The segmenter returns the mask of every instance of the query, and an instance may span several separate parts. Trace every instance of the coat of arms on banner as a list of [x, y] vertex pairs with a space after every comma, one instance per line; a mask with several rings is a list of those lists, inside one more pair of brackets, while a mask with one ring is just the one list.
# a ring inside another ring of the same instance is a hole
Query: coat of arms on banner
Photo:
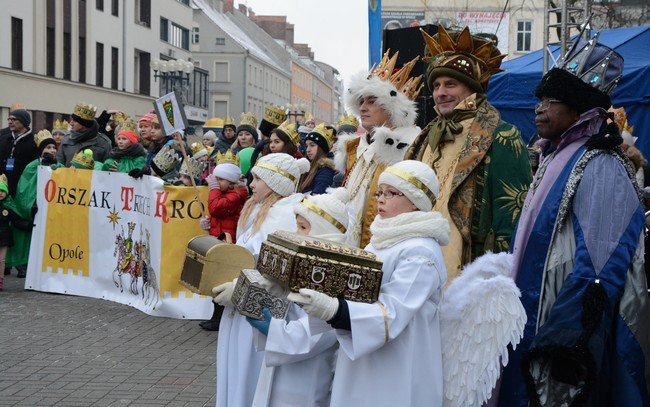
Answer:
[[185, 115], [184, 106], [182, 102], [180, 94], [177, 92], [170, 92], [155, 100], [154, 107], [159, 118], [160, 124], [164, 134], [168, 136], [178, 131], [183, 130], [188, 127], [188, 122]]
[[127, 222], [128, 230], [126, 237], [122, 228], [121, 233], [116, 235], [115, 244], [114, 255], [117, 261], [116, 265], [113, 271], [113, 281], [116, 287], [123, 293], [124, 287], [122, 281], [122, 275], [124, 274], [130, 277], [128, 291], [133, 295], [137, 295], [141, 294], [146, 305], [153, 304], [154, 310], [160, 298], [155, 271], [151, 266], [150, 249], [150, 233], [148, 229], [145, 229], [145, 239], [142, 238], [142, 228], [140, 225], [140, 240], [133, 241], [133, 233], [137, 224], [133, 222]]

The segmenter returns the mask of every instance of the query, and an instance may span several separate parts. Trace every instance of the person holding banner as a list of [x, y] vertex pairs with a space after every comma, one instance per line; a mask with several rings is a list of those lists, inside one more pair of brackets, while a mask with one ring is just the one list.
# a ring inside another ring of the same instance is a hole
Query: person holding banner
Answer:
[[[296, 230], [296, 222], [292, 207], [303, 199], [303, 195], [295, 193], [299, 177], [309, 169], [308, 159], [296, 159], [285, 153], [274, 153], [260, 158], [253, 169], [252, 195], [244, 206], [237, 227], [237, 244], [249, 250], [257, 260], [262, 242], [266, 240], [268, 234], [279, 230], [292, 231]], [[263, 353], [255, 351], [253, 329], [246, 321], [245, 317], [235, 311], [231, 298], [237, 279], [213, 288], [213, 292], [216, 296], [214, 301], [226, 308], [219, 327], [220, 334], [217, 349], [217, 407], [238, 406], [251, 406], [263, 358]]]
[[109, 154], [109, 158], [101, 165], [97, 165], [99, 170], [125, 173], [129, 173], [134, 170], [142, 170], [145, 165], [145, 161], [146, 151], [142, 145], [138, 142], [138, 136], [136, 132], [136, 124], [129, 118], [120, 123], [118, 132], [115, 138], [116, 145]]
[[57, 160], [67, 167], [70, 167], [73, 157], [79, 152], [88, 149], [93, 150], [93, 161], [104, 162], [108, 157], [108, 155], [112, 148], [112, 144], [110, 140], [106, 135], [99, 133], [99, 126], [95, 118], [97, 107], [79, 102], [75, 107], [70, 119], [71, 132], [63, 140], [57, 155]]

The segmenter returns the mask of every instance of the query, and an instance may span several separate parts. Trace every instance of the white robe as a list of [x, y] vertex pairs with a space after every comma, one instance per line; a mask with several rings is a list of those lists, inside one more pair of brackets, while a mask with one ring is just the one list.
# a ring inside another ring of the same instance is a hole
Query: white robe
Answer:
[[[243, 316], [232, 307], [226, 307], [220, 323], [217, 346], [217, 378], [216, 407], [251, 407], [263, 358], [263, 353], [256, 351], [254, 344], [254, 336], [253, 329]], [[249, 250], [257, 260], [262, 242], [266, 240], [268, 234], [279, 230], [296, 231], [295, 215], [292, 207], [303, 199], [303, 194], [294, 194], [275, 203], [269, 211], [261, 227], [255, 234], [251, 233], [252, 226], [259, 209], [255, 209], [244, 228], [237, 231], [237, 244]]]
[[259, 333], [259, 345], [265, 352], [265, 362], [261, 370], [253, 405], [255, 407], [269, 406], [274, 407], [328, 407], [333, 373], [337, 341], [333, 330], [311, 337], [307, 314], [299, 307], [292, 303], [287, 320], [272, 319], [267, 337]]
[[411, 238], [384, 249], [375, 249], [370, 243], [365, 249], [377, 255], [383, 262], [383, 278], [378, 301], [384, 305], [385, 312], [378, 304], [370, 304], [348, 301], [352, 331], [335, 330], [340, 345], [331, 395], [331, 405], [339, 407], [418, 406], [441, 406], [443, 398], [443, 381], [438, 307], [446, 279], [446, 273], [441, 251], [437, 242], [431, 238]]

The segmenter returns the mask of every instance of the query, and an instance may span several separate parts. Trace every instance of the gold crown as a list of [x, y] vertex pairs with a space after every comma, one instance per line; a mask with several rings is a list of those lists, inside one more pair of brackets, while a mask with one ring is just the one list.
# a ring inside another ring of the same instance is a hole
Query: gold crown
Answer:
[[253, 128], [257, 128], [257, 120], [255, 116], [250, 112], [245, 112], [247, 113], [241, 113], [240, 118], [240, 125], [249, 125], [253, 127]]
[[159, 170], [166, 174], [173, 170], [177, 166], [180, 161], [179, 155], [177, 154], [175, 149], [169, 144], [165, 144], [157, 154], [153, 157], [152, 161]]
[[388, 49], [378, 65], [370, 70], [370, 75], [376, 76], [385, 81], [390, 81], [397, 90], [405, 94], [411, 100], [415, 100], [424, 85], [425, 84], [421, 84], [422, 74], [415, 77], [408, 77], [418, 61], [419, 57], [417, 57], [405, 64], [399, 69], [395, 71], [395, 66], [397, 62], [399, 51], [395, 52], [392, 57], [389, 57], [390, 49]]
[[203, 172], [205, 168], [205, 163], [195, 159], [192, 157], [187, 157], [182, 163], [179, 172], [180, 175], [185, 175], [196, 179], [200, 179]]
[[265, 110], [264, 119], [265, 120], [277, 126], [281, 124], [286, 120], [287, 116], [286, 112], [284, 107], [278, 107], [271, 105], [267, 105]]
[[284, 133], [292, 140], [294, 144], [299, 145], [300, 143], [300, 136], [296, 129], [296, 127], [295, 123], [291, 123], [287, 121], [285, 121], [280, 125], [278, 126], [278, 130], [282, 131]]
[[337, 127], [343, 125], [350, 125], [354, 127], [359, 127], [359, 123], [357, 118], [353, 115], [347, 115], [341, 114], [340, 117], [338, 124], [337, 122]]
[[205, 147], [202, 143], [196, 142], [195, 142], [190, 145], [191, 149], [192, 155], [194, 155], [199, 151], [205, 148]]
[[[438, 34], [431, 36], [420, 28], [426, 45], [426, 55], [423, 60], [430, 68], [445, 67], [459, 71], [474, 79], [485, 88], [491, 75], [502, 71], [500, 67], [502, 61], [507, 55], [501, 54], [493, 41], [471, 35], [468, 26], [459, 33], [448, 33], [442, 24], [438, 24]], [[469, 72], [472, 68], [466, 58], [472, 59], [478, 66], [475, 72]]]
[[125, 119], [120, 122], [119, 123], [119, 130], [118, 134], [124, 132], [132, 133], [137, 134], [137, 124], [129, 117], [125, 117]]
[[238, 155], [234, 153], [229, 149], [223, 154], [220, 152], [218, 152], [216, 157], [217, 165], [221, 164], [228, 163], [234, 164], [238, 166], [240, 165], [240, 159]]
[[227, 116], [224, 121], [223, 124], [224, 128], [227, 124], [228, 125], [236, 127], [234, 120], [231, 116]]
[[84, 169], [94, 169], [94, 165], [95, 165], [93, 157], [93, 151], [89, 149], [84, 149], [86, 150], [81, 150], [74, 155], [72, 159], [71, 163], [75, 168]]
[[0, 184], [4, 184], [6, 187], [8, 184], [8, 179], [6, 175], [4, 174], [0, 174]]
[[118, 122], [118, 125], [125, 121], [128, 117], [126, 113], [119, 111], [117, 112], [116, 112], [111, 115], [111, 119]]
[[53, 127], [53, 132], [56, 131], [68, 132], [69, 130], [69, 123], [65, 120], [58, 120], [58, 119], [54, 122]]
[[629, 132], [631, 136], [633, 134], [634, 126], [630, 126], [628, 122], [626, 113], [623, 107], [615, 109], [612, 105], [609, 110], [610, 112], [614, 113], [614, 122], [618, 127], [621, 134], [625, 131]]
[[51, 133], [46, 129], [44, 129], [40, 131], [34, 136], [34, 140], [37, 146], [38, 148], [42, 142], [47, 139], [52, 139], [53, 141], [53, 137]]
[[83, 102], [77, 104], [74, 109], [73, 114], [84, 120], [88, 120], [91, 121], [95, 119], [95, 115], [98, 108], [89, 104], [87, 105]]
[[311, 131], [310, 134], [313, 133], [317, 133], [325, 138], [326, 141], [329, 148], [331, 148], [333, 144], [333, 136], [334, 130], [326, 127], [324, 122], [322, 122]]

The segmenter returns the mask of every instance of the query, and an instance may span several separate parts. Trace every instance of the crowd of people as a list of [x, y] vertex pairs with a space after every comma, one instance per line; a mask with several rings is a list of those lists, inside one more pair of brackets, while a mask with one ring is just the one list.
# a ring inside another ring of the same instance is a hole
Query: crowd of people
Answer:
[[[492, 42], [464, 30], [450, 33], [441, 25], [436, 35], [423, 34], [426, 45], [424, 77], [411, 75], [416, 59], [396, 68], [397, 54], [386, 54], [378, 66], [353, 76], [344, 93], [350, 115], [331, 125], [306, 118], [304, 125], [288, 121], [284, 110], [269, 105], [260, 124], [251, 113], [242, 113], [238, 125], [228, 116], [217, 131], [205, 131], [202, 141], [188, 145], [182, 132], [165, 136], [155, 111], [135, 120], [121, 111], [105, 111], [96, 119], [96, 107], [78, 103], [68, 122], [56, 121], [50, 130], [31, 131], [29, 112], [19, 106], [11, 110], [8, 129], [0, 137], [0, 265], [24, 278], [35, 207], [36, 168], [40, 165], [123, 172], [133, 177], [156, 176], [174, 185], [205, 185], [209, 190], [206, 217], [200, 221], [205, 232], [244, 247], [257, 258], [268, 235], [281, 229], [367, 250], [381, 259], [383, 275], [377, 302], [370, 304], [334, 297], [305, 287], [296, 292], [266, 275], [261, 284], [271, 295], [291, 301], [286, 319], [277, 319], [265, 308], [261, 321], [238, 314], [232, 300], [236, 280], [214, 287], [214, 314], [200, 326], [217, 332], [217, 406], [458, 406], [459, 392], [446, 389], [441, 306], [469, 265], [500, 267], [501, 280], [478, 275], [472, 284], [488, 283], [515, 287], [521, 311], [505, 306], [496, 286], [487, 284], [477, 297], [463, 300], [482, 306], [481, 314], [466, 317], [465, 328], [469, 331], [483, 324], [505, 331], [502, 322], [514, 315], [522, 322], [515, 339], [475, 335], [481, 340], [456, 345], [472, 363], [497, 359], [499, 367], [478, 384], [455, 377], [467, 392], [482, 386], [483, 399], [473, 401], [475, 406], [582, 405], [650, 405], [650, 300], [644, 263], [645, 209], [642, 193], [645, 159], [633, 145], [632, 129], [621, 111], [611, 111], [610, 95], [622, 73], [623, 61], [617, 53], [593, 40], [575, 45], [558, 66], [544, 75], [536, 89], [535, 122], [540, 140], [528, 149], [515, 125], [505, 122], [486, 96], [490, 76], [499, 71], [503, 56]], [[436, 117], [423, 129], [415, 127], [417, 95], [427, 85], [434, 97]]]

